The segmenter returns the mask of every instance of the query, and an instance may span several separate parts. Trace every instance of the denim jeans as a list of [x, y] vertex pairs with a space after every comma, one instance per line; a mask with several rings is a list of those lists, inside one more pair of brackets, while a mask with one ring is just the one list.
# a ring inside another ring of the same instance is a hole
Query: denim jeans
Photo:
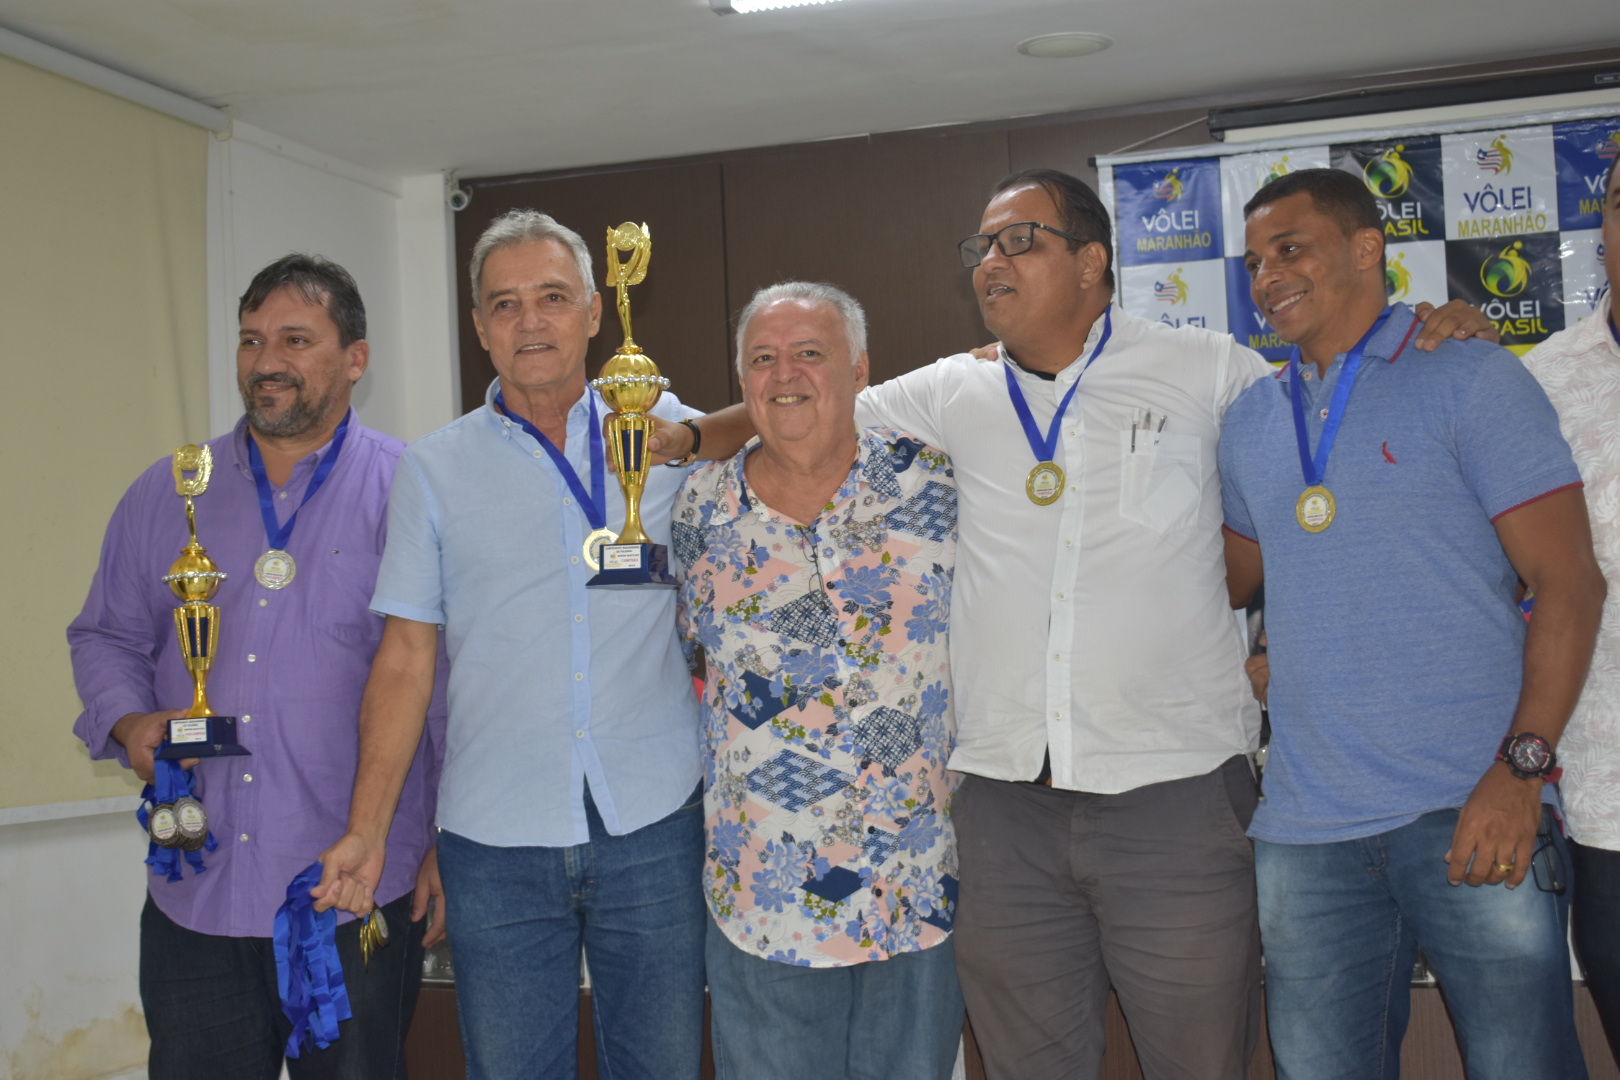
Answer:
[[486, 846], [445, 830], [439, 834], [440, 867], [446, 895], [447, 925], [455, 959], [460, 1024], [470, 1080], [549, 1080], [576, 1077], [582, 945], [591, 976], [599, 1072], [603, 1080], [695, 1080], [699, 1076], [704, 1004], [704, 930], [709, 920], [701, 888], [704, 842], [701, 790], [666, 818], [624, 836], [609, 836], [588, 793], [584, 796], [590, 837], [586, 844], [560, 848]]
[[1399, 1076], [1400, 1046], [1409, 1016], [1411, 974], [1420, 947], [1441, 984], [1471, 1080], [1583, 1080], [1587, 1075], [1573, 1018], [1573, 995], [1566, 940], [1570, 879], [1567, 849], [1550, 811], [1545, 810], [1536, 869], [1519, 887], [1450, 885], [1444, 860], [1458, 820], [1458, 810], [1434, 811], [1403, 827], [1362, 839], [1306, 846], [1256, 842], [1261, 932], [1265, 954], [1268, 1021], [1279, 1080], [1391, 1078]]
[[[203, 934], [178, 926], [148, 898], [141, 917], [140, 991], [150, 1037], [149, 1072], [150, 1080], [277, 1080], [291, 1027], [282, 1010], [272, 938], [237, 938]], [[405, 1080], [403, 1045], [419, 991], [426, 921], [410, 923], [411, 894], [407, 894], [382, 908], [392, 934], [391, 943], [373, 954], [369, 964], [362, 963], [358, 919], [339, 926], [335, 936], [353, 1016], [340, 1024], [340, 1038], [323, 1051], [306, 1045], [297, 1060], [286, 1060], [293, 1080]]]
[[1573, 899], [1574, 945], [1585, 979], [1602, 1022], [1611, 1050], [1620, 1058], [1620, 851], [1581, 845], [1571, 841], [1570, 846], [1576, 880]]
[[811, 968], [767, 960], [738, 947], [710, 920], [707, 951], [714, 1029], [715, 1080], [951, 1080], [963, 1027], [964, 1009], [956, 973], [952, 938], [926, 950], [845, 967]]

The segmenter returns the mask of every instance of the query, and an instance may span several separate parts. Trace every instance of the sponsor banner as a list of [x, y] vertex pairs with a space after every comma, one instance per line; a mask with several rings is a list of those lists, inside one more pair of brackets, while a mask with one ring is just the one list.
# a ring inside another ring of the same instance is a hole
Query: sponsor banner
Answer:
[[1553, 128], [1557, 173], [1559, 216], [1559, 228], [1565, 230], [1597, 229], [1601, 227], [1602, 200], [1605, 193], [1603, 183], [1610, 165], [1620, 156], [1620, 117], [1600, 120], [1560, 124]]
[[1562, 271], [1562, 296], [1565, 326], [1572, 326], [1596, 312], [1599, 296], [1605, 284], [1601, 233], [1597, 229], [1563, 232], [1560, 244]]
[[1224, 259], [1227, 292], [1228, 326], [1237, 342], [1258, 352], [1267, 359], [1275, 363], [1286, 362], [1293, 346], [1281, 340], [1253, 300], [1250, 285], [1250, 278], [1242, 256]]
[[1328, 167], [1329, 163], [1327, 147], [1310, 147], [1264, 153], [1227, 156], [1220, 159], [1223, 210], [1224, 256], [1242, 256], [1245, 246], [1243, 207], [1258, 190], [1274, 179], [1300, 169]]
[[1376, 142], [1339, 145], [1331, 147], [1331, 166], [1359, 175], [1378, 203], [1388, 244], [1441, 240], [1445, 238], [1444, 189], [1441, 161], [1441, 142], [1438, 136], [1411, 136]]
[[1503, 344], [1520, 352], [1564, 328], [1565, 322], [1561, 299], [1564, 289], [1559, 237], [1543, 235], [1449, 242], [1446, 246], [1449, 293], [1477, 307], [1497, 325]]
[[1451, 297], [1448, 288], [1447, 244], [1442, 239], [1390, 246], [1386, 248], [1385, 275], [1389, 299], [1415, 306], [1424, 301], [1440, 307]]
[[1197, 326], [1220, 332], [1227, 332], [1227, 293], [1222, 259], [1121, 267], [1122, 304], [1130, 313], [1174, 326]]
[[1492, 239], [1558, 229], [1557, 187], [1551, 126], [1538, 126], [1442, 135], [1442, 160], [1447, 240]]
[[1122, 267], [1218, 258], [1222, 251], [1221, 169], [1216, 158], [1198, 158], [1181, 161], [1164, 161], [1114, 166], [1113, 173], [1116, 201], [1115, 218]]

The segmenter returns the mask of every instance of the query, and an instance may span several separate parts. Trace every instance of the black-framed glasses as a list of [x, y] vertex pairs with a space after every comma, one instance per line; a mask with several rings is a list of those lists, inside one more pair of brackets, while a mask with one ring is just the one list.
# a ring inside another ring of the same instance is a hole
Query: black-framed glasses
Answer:
[[1011, 224], [991, 234], [976, 234], [961, 241], [958, 247], [963, 266], [970, 269], [979, 265], [993, 245], [1008, 259], [1032, 250], [1036, 228], [1079, 243], [1089, 243], [1087, 238], [1060, 230], [1039, 222], [1030, 221]]

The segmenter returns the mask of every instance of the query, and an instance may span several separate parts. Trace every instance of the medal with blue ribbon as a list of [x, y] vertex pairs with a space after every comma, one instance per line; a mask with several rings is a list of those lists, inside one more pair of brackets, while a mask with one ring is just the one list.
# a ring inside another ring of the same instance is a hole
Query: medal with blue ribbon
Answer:
[[146, 864], [152, 867], [152, 872], [172, 883], [182, 880], [181, 859], [190, 865], [195, 874], [207, 870], [202, 855], [217, 850], [217, 841], [209, 829], [206, 812], [194, 796], [192, 773], [174, 759], [154, 758], [154, 781], [144, 787], [136, 817], [142, 828], [148, 832], [150, 839]]
[[269, 548], [256, 562], [254, 572], [259, 583], [269, 589], [278, 590], [290, 584], [297, 573], [296, 561], [286, 548], [295, 527], [298, 514], [323, 485], [334, 468], [346, 437], [350, 417], [347, 413], [334, 434], [329, 450], [319, 464], [298, 507], [285, 523], [278, 525], [273, 499], [273, 492], [261, 455], [251, 434], [248, 438], [250, 466], [255, 482]]
[[594, 392], [587, 391], [589, 406], [589, 452], [587, 466], [591, 474], [591, 488], [588, 494], [577, 472], [560, 449], [533, 423], [510, 410], [506, 405], [502, 391], [496, 391], [495, 402], [504, 414], [513, 420], [543, 448], [567, 484], [593, 529], [584, 542], [583, 555], [586, 563], [594, 572], [601, 569], [600, 548], [617, 540], [618, 535], [606, 527], [606, 465], [603, 435]]
[[1394, 309], [1387, 306], [1371, 327], [1346, 355], [1325, 419], [1321, 436], [1314, 455], [1311, 450], [1305, 416], [1301, 372], [1302, 354], [1298, 346], [1294, 347], [1289, 362], [1290, 396], [1300, 458], [1306, 486], [1296, 505], [1296, 517], [1302, 528], [1311, 533], [1323, 533], [1332, 523], [1337, 513], [1336, 500], [1324, 483], [1326, 468], [1368, 344], [1388, 320]]
[[1098, 357], [1111, 336], [1111, 308], [1105, 310], [1104, 325], [1097, 344], [1057, 409], [1048, 431], [1043, 435], [1036, 423], [1010, 364], [1004, 366], [1009, 395], [1037, 462], [1026, 480], [1026, 494], [1037, 505], [1050, 505], [1061, 497], [1066, 481], [1064, 469], [1054, 461], [1063, 419], [1085, 372]]
[[323, 863], [316, 862], [298, 874], [288, 886], [285, 900], [274, 917], [273, 945], [283, 1012], [293, 1026], [285, 1047], [287, 1058], [298, 1059], [308, 1039], [318, 1049], [326, 1049], [340, 1036], [339, 1023], [353, 1016], [336, 942], [336, 908], [317, 913], [309, 890], [320, 883]]

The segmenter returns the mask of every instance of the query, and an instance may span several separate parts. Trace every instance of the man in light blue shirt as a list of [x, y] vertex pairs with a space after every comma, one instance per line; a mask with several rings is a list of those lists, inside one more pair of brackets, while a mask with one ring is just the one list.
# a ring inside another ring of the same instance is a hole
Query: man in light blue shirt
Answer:
[[[701, 1050], [705, 908], [699, 884], [703, 860], [698, 709], [675, 629], [673, 588], [587, 589], [593, 571], [586, 538], [598, 528], [624, 528], [623, 490], [607, 471], [599, 430], [609, 409], [586, 383], [584, 355], [600, 323], [601, 300], [592, 283], [590, 255], [578, 235], [535, 211], [513, 211], [489, 225], [471, 260], [476, 326], [498, 374], [483, 406], [414, 444], [404, 456], [390, 503], [390, 534], [372, 607], [389, 618], [362, 709], [361, 752], [347, 836], [325, 855], [326, 878], [315, 894], [348, 910], [368, 910], [401, 780], [419, 736], [433, 670], [437, 626], [444, 626], [450, 663], [447, 751], [439, 802], [440, 855], [469, 1077], [575, 1076], [581, 946], [589, 958], [602, 1075], [663, 1080], [698, 1077]], [[648, 478], [641, 513], [654, 542], [668, 545], [670, 512], [685, 471], [659, 468]], [[653, 411], [672, 420], [698, 415], [667, 393]]]

